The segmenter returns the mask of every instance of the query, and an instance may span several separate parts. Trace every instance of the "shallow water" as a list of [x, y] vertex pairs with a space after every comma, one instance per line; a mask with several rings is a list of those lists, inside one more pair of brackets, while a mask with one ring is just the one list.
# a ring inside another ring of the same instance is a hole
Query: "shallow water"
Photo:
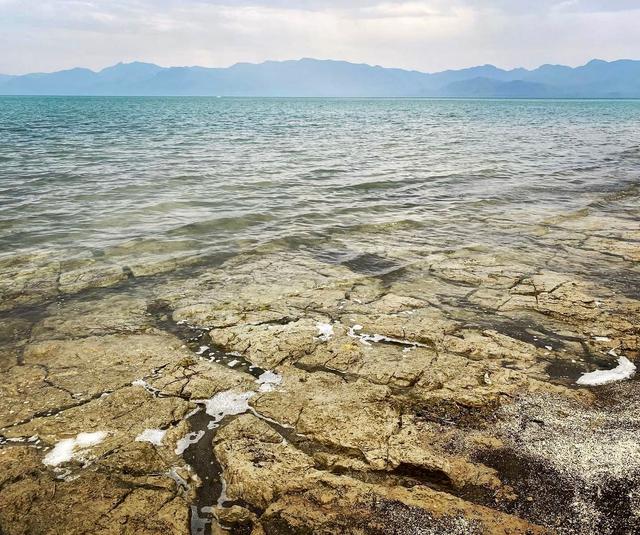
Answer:
[[[635, 521], [632, 499], [637, 477], [620, 478], [606, 498], [580, 495], [587, 509], [602, 515], [601, 529], [589, 529], [564, 506], [566, 491], [581, 489], [584, 470], [577, 460], [594, 458], [592, 444], [605, 443], [613, 468], [625, 474], [638, 446], [631, 429], [636, 406], [603, 389], [599, 395], [622, 414], [605, 432], [582, 425], [603, 415], [584, 410], [565, 428], [567, 401], [575, 399], [576, 380], [586, 372], [614, 368], [618, 353], [638, 360], [640, 102], [115, 98], [5, 98], [0, 100], [0, 371], [0, 445], [45, 452], [70, 433], [108, 431], [109, 449], [95, 452], [95, 469], [75, 463], [61, 476], [71, 502], [58, 525], [74, 525], [87, 514], [83, 489], [103, 488], [107, 524], [118, 523], [125, 497], [109, 503], [132, 466], [141, 466], [135, 485], [150, 492], [149, 476], [179, 487], [177, 507], [189, 512], [192, 535], [206, 534], [219, 525], [242, 530], [254, 521], [218, 516], [212, 505], [241, 505], [249, 514], [261, 516], [276, 474], [298, 494], [308, 465], [350, 481], [396, 488], [425, 487], [503, 512], [495, 487], [482, 484], [466, 453], [442, 455], [436, 434], [390, 446], [395, 433], [426, 433], [426, 421], [464, 432], [497, 428], [495, 402], [545, 392], [567, 396], [558, 410], [531, 408], [539, 425], [517, 405], [501, 424], [514, 436], [512, 449], [482, 456], [521, 496], [550, 495], [550, 510], [527, 500], [518, 516], [553, 527], [574, 521], [580, 532], [619, 533]], [[26, 466], [24, 473], [3, 489], [10, 516], [26, 526], [54, 516], [45, 509], [57, 501], [39, 499], [54, 475]], [[147, 428], [168, 431], [159, 468], [136, 439]], [[207, 411], [218, 394], [231, 393], [245, 405], [213, 416]], [[233, 428], [242, 409], [268, 429]], [[393, 509], [382, 508], [372, 518], [402, 524]], [[138, 510], [145, 520], [159, 516], [151, 501]], [[473, 483], [471, 492], [453, 481], [468, 470]], [[434, 515], [421, 513], [404, 523], [423, 526]], [[399, 462], [381, 466], [379, 451]], [[260, 382], [265, 371], [277, 376], [278, 382]], [[111, 453], [125, 452], [115, 471]], [[115, 476], [112, 488], [101, 478], [104, 472]], [[321, 518], [336, 508], [323, 502]], [[251, 435], [250, 447], [233, 448]], [[609, 447], [614, 436], [629, 437]]]
[[[602, 193], [621, 191], [637, 183], [640, 167], [640, 101], [492, 101], [385, 99], [288, 99], [0, 97], [0, 255], [5, 257], [32, 251], [48, 251], [61, 258], [94, 258], [121, 264], [248, 251], [260, 246], [317, 247], [330, 239], [338, 257], [343, 249], [357, 252], [370, 234], [389, 230], [394, 245], [434, 248], [521, 240], [516, 227], [602, 199]], [[352, 257], [342, 258], [368, 273], [371, 267]]]

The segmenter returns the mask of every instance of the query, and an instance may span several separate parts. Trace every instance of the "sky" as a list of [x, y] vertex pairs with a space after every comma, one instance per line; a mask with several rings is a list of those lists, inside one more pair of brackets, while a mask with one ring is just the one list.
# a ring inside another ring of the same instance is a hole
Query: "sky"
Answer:
[[640, 59], [640, 0], [448, 0], [396, 1], [356, 0], [337, 1], [301, 0], [0, 0], [0, 73], [11, 74], [52, 71], [80, 66], [96, 70], [119, 62], [144, 61], [166, 66], [200, 65], [210, 67], [223, 67], [239, 62], [255, 62], [302, 58], [336, 59], [432, 72], [489, 63], [505, 68], [538, 66], [545, 63], [557, 63], [576, 66], [593, 59]]

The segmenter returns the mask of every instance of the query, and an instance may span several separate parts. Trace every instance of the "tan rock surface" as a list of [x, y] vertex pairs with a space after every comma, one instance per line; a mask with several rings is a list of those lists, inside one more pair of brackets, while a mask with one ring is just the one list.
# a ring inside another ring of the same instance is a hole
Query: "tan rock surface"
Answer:
[[222, 429], [216, 439], [215, 450], [224, 468], [229, 498], [241, 499], [253, 506], [266, 510], [260, 518], [260, 524], [266, 533], [296, 532], [335, 533], [385, 533], [391, 530], [400, 533], [466, 534], [477, 533], [507, 534], [544, 533], [544, 529], [510, 516], [468, 503], [446, 494], [423, 487], [406, 488], [371, 484], [352, 477], [331, 475], [315, 469], [311, 458], [288, 443], [267, 425], [250, 416], [243, 416]]
[[[519, 228], [527, 240], [436, 251], [433, 246], [411, 247], [413, 227], [368, 227], [373, 243], [360, 243], [342, 235], [313, 249], [283, 251], [277, 243], [209, 267], [183, 257], [126, 269], [117, 263], [133, 245], [109, 251], [105, 258], [60, 260], [44, 254], [29, 254], [0, 262], [0, 504], [0, 530], [6, 534], [75, 533], [189, 533], [189, 524], [205, 526], [214, 513], [212, 533], [501, 534], [620, 535], [640, 531], [640, 439], [635, 378], [608, 386], [579, 387], [575, 381], [583, 372], [613, 368], [622, 354], [637, 364], [640, 357], [640, 317], [637, 219], [629, 206], [621, 217], [588, 209]], [[138, 281], [135, 277], [191, 264], [191, 269]], [[71, 447], [59, 463], [48, 462], [65, 445]], [[82, 433], [101, 434], [82, 446]]]

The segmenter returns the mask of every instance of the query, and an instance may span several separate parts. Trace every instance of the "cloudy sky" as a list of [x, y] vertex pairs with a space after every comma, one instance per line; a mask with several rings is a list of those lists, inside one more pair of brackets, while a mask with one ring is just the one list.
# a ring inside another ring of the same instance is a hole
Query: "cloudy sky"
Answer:
[[640, 0], [425, 0], [421, 1], [329, 0], [0, 0], [0, 73], [16, 74], [81, 66], [97, 69], [122, 61], [147, 61], [166, 66], [173, 65], [227, 66], [239, 61], [258, 62], [268, 59], [329, 58], [431, 71], [489, 63], [504, 67], [533, 67], [545, 63], [581, 64], [592, 58], [609, 59], [627, 58], [640, 59]]

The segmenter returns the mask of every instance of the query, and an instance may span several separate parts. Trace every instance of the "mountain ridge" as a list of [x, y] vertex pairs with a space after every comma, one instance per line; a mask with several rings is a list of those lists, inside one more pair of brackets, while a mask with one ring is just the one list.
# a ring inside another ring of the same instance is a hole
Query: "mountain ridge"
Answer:
[[139, 96], [194, 96], [353, 97], [437, 97], [512, 98], [640, 98], [640, 61], [627, 59], [608, 61], [594, 59], [579, 67], [546, 64], [534, 69], [517, 68], [506, 70], [490, 64], [432, 73], [336, 60], [320, 60], [312, 58], [303, 58], [298, 60], [270, 61], [259, 63], [237, 63], [229, 67], [215, 68], [193, 66], [183, 67], [164, 67], [144, 62], [119, 63], [96, 71], [80, 67], [48, 73], [33, 73], [22, 75], [0, 75], [0, 95]]

